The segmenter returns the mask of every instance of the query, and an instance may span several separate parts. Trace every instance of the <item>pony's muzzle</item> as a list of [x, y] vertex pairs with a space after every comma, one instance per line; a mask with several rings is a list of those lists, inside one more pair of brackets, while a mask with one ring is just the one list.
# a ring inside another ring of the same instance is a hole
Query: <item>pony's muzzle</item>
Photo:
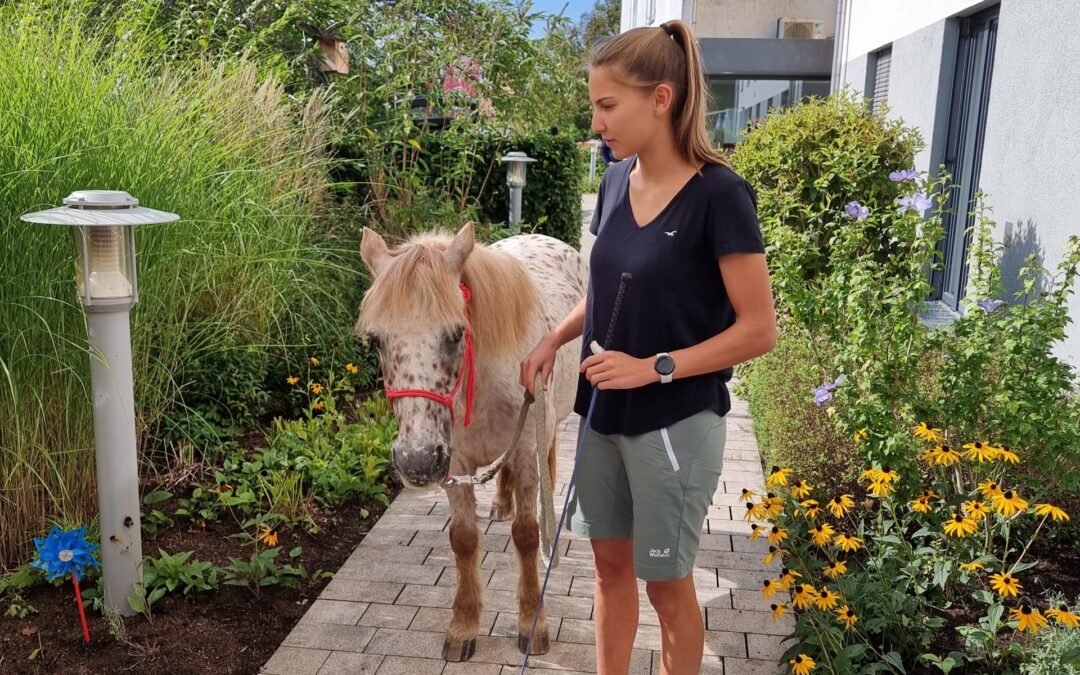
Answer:
[[399, 442], [394, 444], [393, 453], [393, 463], [406, 486], [420, 488], [440, 483], [448, 473], [450, 465], [450, 453], [448, 447], [443, 443], [430, 443], [419, 447], [410, 445], [406, 445]]

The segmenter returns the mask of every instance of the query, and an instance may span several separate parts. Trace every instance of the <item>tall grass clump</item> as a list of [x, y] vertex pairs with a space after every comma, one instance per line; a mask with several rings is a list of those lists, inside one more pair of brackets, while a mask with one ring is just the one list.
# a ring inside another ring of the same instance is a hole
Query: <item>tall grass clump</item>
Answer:
[[326, 100], [318, 91], [307, 100], [291, 100], [277, 81], [261, 78], [256, 66], [242, 59], [218, 63], [165, 60], [156, 36], [88, 20], [55, 4], [22, 2], [0, 5], [0, 568], [25, 560], [31, 539], [55, 516], [87, 521], [95, 511], [92, 416], [85, 320], [75, 295], [72, 241], [67, 231], [19, 222], [20, 214], [56, 205], [75, 189], [123, 189], [148, 206], [181, 214], [179, 223], [142, 228], [137, 233], [140, 301], [131, 314], [138, 431], [144, 455], [168, 434], [169, 422], [187, 407], [186, 392], [206, 389], [205, 377], [231, 380], [230, 363], [242, 363], [251, 372], [266, 372], [267, 362], [296, 306], [315, 307], [312, 330], [319, 329], [318, 292], [309, 278], [318, 261], [309, 242], [325, 191]]

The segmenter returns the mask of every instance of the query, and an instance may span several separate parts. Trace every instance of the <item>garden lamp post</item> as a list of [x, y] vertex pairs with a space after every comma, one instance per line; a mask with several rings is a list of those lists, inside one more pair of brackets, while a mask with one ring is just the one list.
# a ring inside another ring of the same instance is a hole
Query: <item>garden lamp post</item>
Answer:
[[23, 215], [22, 220], [33, 223], [70, 226], [76, 245], [76, 288], [86, 313], [90, 351], [97, 483], [100, 516], [105, 605], [128, 617], [135, 613], [126, 601], [141, 578], [142, 549], [129, 312], [138, 299], [133, 226], [178, 221], [178, 215], [138, 206], [138, 200], [121, 191], [86, 190], [73, 192], [60, 207]]
[[527, 164], [536, 162], [536, 159], [528, 157], [524, 152], [512, 151], [500, 159], [507, 164], [507, 183], [510, 194], [510, 208], [509, 221], [512, 228], [516, 231], [520, 230], [521, 210], [521, 200], [522, 190], [526, 183], [526, 170]]

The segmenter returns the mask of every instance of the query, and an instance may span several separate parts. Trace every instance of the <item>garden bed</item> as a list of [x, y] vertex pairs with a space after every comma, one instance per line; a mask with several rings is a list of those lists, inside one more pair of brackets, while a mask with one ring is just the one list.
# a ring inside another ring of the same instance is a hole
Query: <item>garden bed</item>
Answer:
[[[39, 611], [24, 619], [0, 618], [0, 672], [7, 673], [100, 673], [120, 671], [150, 674], [213, 673], [257, 673], [327, 584], [326, 576], [298, 589], [267, 587], [257, 596], [246, 588], [222, 585], [218, 590], [199, 594], [193, 600], [169, 593], [152, 605], [151, 619], [138, 615], [124, 619], [125, 637], [117, 640], [110, 633], [108, 623], [99, 612], [87, 611], [91, 642], [85, 646], [80, 632], [78, 612], [70, 582], [58, 588], [43, 583], [23, 593], [24, 599]], [[313, 576], [320, 570], [333, 573], [340, 567], [386, 508], [379, 502], [350, 500], [332, 516], [314, 515], [317, 535], [298, 528], [282, 531], [278, 544], [285, 552], [298, 546], [304, 550], [298, 560]], [[177, 525], [143, 541], [144, 554], [156, 556], [159, 548], [171, 553], [192, 550], [192, 558], [227, 566], [230, 556], [248, 559], [251, 545], [229, 536], [241, 530], [231, 522], [178, 521]], [[400, 486], [391, 485], [387, 496], [395, 495]]]

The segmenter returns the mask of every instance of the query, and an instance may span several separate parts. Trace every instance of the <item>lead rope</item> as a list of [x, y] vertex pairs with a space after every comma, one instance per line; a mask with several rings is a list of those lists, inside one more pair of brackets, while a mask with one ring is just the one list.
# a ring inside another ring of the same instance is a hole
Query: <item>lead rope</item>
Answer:
[[549, 570], [558, 566], [559, 560], [558, 552], [555, 548], [555, 531], [554, 496], [553, 491], [554, 481], [550, 471], [549, 454], [552, 446], [551, 439], [547, 439], [545, 394], [542, 385], [542, 375], [538, 372], [535, 379], [533, 389], [537, 404], [534, 418], [539, 480], [538, 500], [539, 504], [539, 517], [538, 522], [540, 533], [542, 558]]
[[[599, 390], [593, 385], [589, 406], [579, 435], [571, 477], [566, 486], [564, 504], [554, 535], [554, 540], [549, 547], [546, 542], [541, 547], [549, 552], [547, 568], [537, 605], [524, 656], [519, 673], [523, 675], [526, 671], [539, 616], [541, 612], [553, 562], [557, 564], [557, 547], [560, 534], [563, 528], [570, 498], [574, 485], [579, 462], [593, 414]], [[610, 347], [627, 285], [632, 278], [632, 274], [624, 272], [621, 277], [603, 347], [594, 342], [590, 346], [592, 352], [596, 354]], [[547, 469], [541, 468], [541, 490], [547, 489], [550, 493], [553, 483], [543, 480], [543, 472]], [[547, 449], [541, 450], [538, 446], [537, 457], [546, 465]], [[539, 378], [534, 383], [534, 391], [542, 395]], [[541, 504], [550, 503], [553, 510], [553, 495], [550, 501], [546, 498], [541, 498]], [[546, 526], [540, 526], [542, 540]], [[537, 432], [537, 440], [540, 441], [542, 432]], [[544, 442], [543, 447], [548, 448], [548, 444]]]

